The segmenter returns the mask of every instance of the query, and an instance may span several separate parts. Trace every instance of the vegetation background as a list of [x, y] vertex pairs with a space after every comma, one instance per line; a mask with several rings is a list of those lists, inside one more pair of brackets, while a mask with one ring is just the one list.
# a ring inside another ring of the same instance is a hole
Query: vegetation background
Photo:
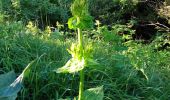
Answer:
[[[94, 66], [98, 69], [93, 70], [85, 69], [85, 88], [97, 87], [103, 85], [104, 91], [104, 100], [170, 100], [170, 20], [170, 6], [168, 0], [98, 0], [89, 0], [89, 12], [93, 17], [93, 21], [96, 22], [93, 28], [88, 30], [84, 31], [84, 38], [87, 42], [92, 44], [92, 53], [96, 61], [100, 63], [100, 66]], [[14, 70], [17, 76], [21, 73], [25, 66], [33, 60], [37, 59], [31, 68], [30, 73], [24, 80], [24, 86], [18, 94], [17, 100], [57, 100], [60, 98], [73, 98], [78, 95], [78, 86], [77, 86], [79, 78], [77, 73], [73, 75], [67, 74], [58, 74], [54, 72], [54, 69], [59, 68], [64, 65], [71, 56], [68, 54], [67, 49], [71, 44], [71, 43], [76, 41], [77, 33], [73, 30], [68, 29], [67, 20], [72, 16], [70, 9], [73, 0], [1, 0], [0, 3], [0, 74], [4, 74], [12, 70]]]

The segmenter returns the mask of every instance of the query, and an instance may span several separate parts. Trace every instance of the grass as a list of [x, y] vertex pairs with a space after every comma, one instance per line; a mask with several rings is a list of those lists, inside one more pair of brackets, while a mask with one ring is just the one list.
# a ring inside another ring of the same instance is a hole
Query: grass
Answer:
[[[122, 38], [118, 36], [113, 32], [104, 30], [99, 32], [105, 34], [98, 34], [98, 30], [94, 31], [96, 36], [101, 38], [91, 39], [86, 39], [86, 41], [91, 42], [94, 48], [93, 53], [94, 57], [100, 64], [97, 69], [92, 70], [86, 69], [85, 72], [85, 88], [97, 87], [103, 85], [104, 87], [104, 100], [109, 100], [166, 100], [170, 99], [170, 62], [170, 52], [167, 50], [163, 50], [159, 51], [154, 49], [154, 43], [147, 44], [143, 44], [132, 41], [128, 42], [124, 42]], [[43, 34], [39, 34], [35, 35], [25, 33], [25, 28], [23, 24], [19, 22], [9, 23], [0, 26], [0, 74], [8, 72], [14, 70], [17, 74], [21, 73], [25, 66], [33, 60], [39, 58], [33, 65], [31, 70], [31, 74], [24, 81], [24, 87], [18, 95], [18, 100], [56, 100], [59, 98], [65, 98], [70, 97], [72, 98], [78, 95], [78, 86], [77, 86], [79, 78], [77, 73], [73, 75], [67, 74], [56, 74], [53, 70], [60, 67], [64, 65], [70, 57], [66, 50], [71, 44], [74, 40], [74, 38], [63, 38], [64, 36], [58, 33], [53, 33], [49, 37]], [[114, 36], [113, 39], [108, 38], [109, 35]]]

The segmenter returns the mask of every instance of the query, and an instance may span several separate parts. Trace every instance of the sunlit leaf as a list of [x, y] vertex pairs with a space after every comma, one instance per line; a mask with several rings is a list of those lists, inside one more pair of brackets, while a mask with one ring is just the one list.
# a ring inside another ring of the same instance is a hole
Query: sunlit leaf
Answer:
[[137, 75], [139, 75], [139, 77], [143, 78], [147, 80], [148, 80], [148, 76], [146, 74], [143, 69], [138, 69], [137, 71]]
[[99, 86], [101, 87], [93, 88], [92, 88], [85, 90], [84, 95], [84, 100], [103, 100], [104, 94], [103, 90], [103, 86]]
[[93, 20], [92, 15], [91, 17], [88, 11], [88, 0], [74, 0], [74, 2], [71, 6], [71, 10], [72, 14], [74, 17], [70, 18], [68, 21], [68, 26], [70, 29], [74, 29], [78, 28], [83, 29], [88, 29], [93, 27]]
[[81, 59], [82, 56], [80, 52], [80, 48], [78, 44], [73, 43], [70, 48], [69, 50], [68, 48], [68, 52], [72, 55], [72, 58], [77, 59]]
[[79, 16], [80, 17], [85, 15], [88, 14], [88, 0], [74, 0], [74, 2], [71, 6], [71, 11], [73, 16]]
[[71, 17], [70, 19], [69, 17], [68, 24], [69, 29], [76, 29], [78, 25], [80, 22], [78, 18], [76, 17]]
[[88, 29], [93, 27], [93, 18], [89, 15], [85, 15], [87, 16], [77, 17], [71, 17], [68, 21], [68, 26], [70, 29], [74, 29], [78, 28], [83, 29]]
[[[23, 76], [26, 77], [29, 75], [30, 71], [31, 68], [30, 68], [32, 65], [36, 60], [34, 60], [28, 64], [23, 71], [21, 75]], [[22, 75], [22, 74], [23, 74], [24, 75]]]
[[62, 67], [57, 69], [56, 72], [59, 73], [74, 73], [79, 71], [83, 69], [84, 69], [85, 65], [85, 63], [84, 59], [80, 60], [72, 58]]

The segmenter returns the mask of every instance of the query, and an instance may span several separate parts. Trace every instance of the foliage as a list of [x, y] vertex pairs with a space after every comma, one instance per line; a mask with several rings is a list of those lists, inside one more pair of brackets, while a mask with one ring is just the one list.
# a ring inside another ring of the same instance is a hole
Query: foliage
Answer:
[[23, 79], [23, 78], [29, 74], [30, 73], [28, 73], [30, 69], [29, 67], [34, 63], [32, 62], [28, 64], [28, 65], [18, 77], [18, 78], [15, 79], [15, 75], [16, 76], [14, 72], [12, 71], [9, 72], [0, 76], [1, 81], [0, 88], [1, 86], [0, 93], [0, 99], [5, 100], [16, 100], [17, 96], [17, 93], [21, 90]]
[[68, 27], [71, 29], [77, 29], [75, 28], [86, 29], [94, 27], [93, 26], [92, 17], [88, 15], [87, 16], [83, 16], [78, 18], [79, 17], [73, 17], [68, 20]]
[[[32, 21], [35, 19], [41, 20], [38, 10], [43, 10], [43, 16], [46, 16], [47, 11], [54, 13], [57, 7], [70, 8], [70, 0], [43, 0], [38, 1], [34, 0], [19, 0], [23, 3], [24, 1], [28, 2], [24, 8], [17, 0], [12, 0], [11, 5], [9, 0], [1, 0], [3, 4], [2, 5], [3, 11], [0, 18], [0, 95], [5, 89], [1, 87], [5, 87], [9, 90], [14, 90], [9, 85], [15, 81], [15, 86], [20, 86], [13, 92], [9, 92], [9, 94], [14, 96], [17, 100], [71, 100], [78, 99], [77, 95], [80, 91], [78, 85], [80, 79], [83, 84], [85, 89], [83, 95], [90, 100], [96, 99], [100, 100], [101, 98], [105, 100], [139, 100], [143, 99], [150, 100], [168, 100], [170, 93], [170, 65], [169, 61], [170, 57], [169, 46], [169, 32], [158, 33], [153, 40], [148, 43], [144, 43], [138, 40], [133, 40], [132, 37], [135, 31], [131, 28], [138, 20], [134, 19], [129, 21], [131, 23], [121, 24], [112, 23], [109, 26], [103, 25], [103, 20], [111, 19], [110, 23], [114, 17], [116, 21], [124, 15], [114, 12], [125, 11], [120, 13], [126, 13], [126, 9], [130, 12], [134, 10], [130, 6], [131, 5], [135, 6], [135, 2], [132, 3], [127, 0], [117, 0], [112, 1], [106, 0], [103, 1], [99, 0], [90, 0], [90, 3], [99, 3], [99, 9], [95, 5], [89, 4], [92, 7], [88, 10], [94, 11], [93, 16], [96, 16], [96, 22], [97, 28], [93, 28], [92, 17], [88, 16], [82, 16], [80, 11], [81, 18], [73, 14], [73, 20], [70, 20], [70, 25], [75, 31], [78, 27], [80, 30], [76, 32], [69, 30], [61, 31], [68, 28], [64, 25], [59, 24], [60, 20], [57, 23], [58, 29], [56, 29], [50, 25], [46, 26], [42, 26], [36, 21]], [[34, 66], [29, 68], [28, 73], [20, 85], [21, 77], [20, 76], [16, 82], [16, 76], [20, 75], [27, 65], [29, 63], [34, 59], [38, 59], [34, 62]], [[79, 37], [79, 41], [81, 36], [83, 37], [80, 42], [84, 45], [80, 46], [81, 43], [77, 43], [77, 39], [74, 37]], [[115, 3], [113, 8], [118, 10], [112, 10], [108, 10], [113, 7], [113, 2]], [[115, 16], [108, 17], [111, 12]], [[80, 77], [83, 71], [83, 72], [84, 80]], [[27, 23], [19, 20], [23, 18]], [[70, 38], [66, 35], [75, 35]], [[39, 26], [41, 26], [45, 28], [40, 30]], [[36, 9], [36, 7], [42, 7], [42, 9]], [[100, 13], [100, 19], [98, 19], [98, 13]], [[54, 73], [54, 69], [56, 71], [61, 74]], [[125, 4], [130, 2], [128, 10], [128, 5]], [[71, 45], [70, 49], [66, 50], [66, 49]], [[68, 13], [72, 13], [68, 9]], [[13, 15], [12, 18], [8, 15]], [[82, 34], [77, 35], [77, 32]], [[10, 71], [15, 71], [15, 74]], [[26, 15], [29, 17], [22, 17]], [[64, 74], [66, 73], [73, 73], [71, 74]], [[101, 6], [105, 4], [107, 6]], [[80, 5], [74, 5], [80, 7]], [[46, 10], [50, 8], [52, 10]], [[83, 20], [87, 18], [87, 21]], [[60, 26], [63, 27], [61, 30]], [[26, 12], [21, 12], [25, 10]], [[55, 25], [56, 21], [54, 21]]]
[[101, 87], [93, 88], [89, 89], [84, 92], [85, 98], [84, 96], [84, 100], [97, 100], [95, 99], [100, 100], [104, 100], [102, 99], [104, 96], [103, 89], [102, 85]]
[[81, 57], [80, 53], [79, 55], [80, 50], [78, 46], [78, 44], [72, 44], [71, 49], [67, 51], [72, 55], [72, 58], [61, 68], [57, 69], [57, 73], [75, 73], [83, 69], [85, 68], [83, 67], [90, 67], [96, 65], [98, 65], [98, 63], [94, 61], [93, 61], [92, 57], [93, 57], [91, 54], [93, 50], [92, 44], [87, 43], [89, 44], [85, 46], [84, 47], [83, 54], [84, 52], [84, 54], [82, 59], [80, 60], [79, 60]]
[[167, 34], [165, 33], [161, 34], [160, 36], [160, 34], [155, 37], [157, 38], [153, 41], [152, 42], [152, 47], [156, 49], [154, 50], [169, 50], [170, 48], [170, 36], [168, 32]]
[[[113, 24], [111, 23], [119, 21], [124, 20], [124, 19], [130, 17], [127, 15], [133, 15], [130, 13], [132, 13], [137, 9], [135, 8], [137, 3], [138, 3], [138, 0], [103, 0], [105, 1], [101, 0], [89, 0], [90, 4], [89, 3], [90, 9], [90, 13], [91, 11], [92, 17], [93, 15], [96, 19], [101, 20], [102, 23], [107, 24]], [[128, 20], [130, 20], [129, 18]]]
[[[169, 60], [170, 54], [168, 50], [159, 50], [155, 49], [155, 45], [159, 43], [160, 38], [159, 37], [154, 41], [150, 44], [143, 44], [138, 41], [128, 41], [124, 42], [124, 39], [118, 34], [116, 29], [121, 28], [114, 28], [114, 30], [108, 30], [106, 26], [102, 26], [97, 30], [91, 30], [87, 33], [93, 32], [97, 38], [89, 39], [91, 38], [84, 38], [85, 42], [85, 48], [90, 42], [93, 48], [94, 49], [90, 53], [96, 61], [101, 65], [94, 68], [90, 68], [86, 67], [85, 72], [86, 79], [85, 80], [85, 88], [89, 89], [88, 88], [100, 86], [104, 85], [104, 99], [112, 99], [110, 100], [119, 99], [139, 99], [143, 98], [148, 99], [152, 99], [152, 98], [165, 100], [168, 99], [170, 89], [169, 80], [169, 65]], [[74, 38], [69, 38], [63, 39], [64, 36], [59, 32], [52, 32], [50, 36], [46, 38], [46, 34], [43, 30], [41, 34], [34, 35], [32, 34], [26, 34], [24, 25], [20, 22], [16, 22], [10, 23], [6, 22], [6, 23], [0, 25], [0, 48], [0, 73], [7, 72], [13, 70], [17, 73], [21, 73], [25, 66], [34, 59], [41, 56], [41, 57], [34, 65], [31, 69], [30, 73], [24, 81], [24, 86], [18, 94], [17, 99], [21, 100], [24, 99], [40, 100], [45, 99], [73, 98], [77, 96], [78, 92], [78, 88], [77, 86], [79, 78], [77, 73], [73, 74], [56, 74], [52, 71], [63, 65], [68, 61], [71, 56], [69, 54], [66, 50], [73, 42], [75, 42]], [[145, 75], [147, 76], [148, 80], [146, 79]]]
[[92, 17], [89, 15], [88, 10], [88, 0], [75, 0], [71, 7], [71, 12], [72, 10], [73, 17], [68, 20], [68, 25], [70, 29], [77, 29], [78, 33], [78, 44], [73, 44], [70, 49], [69, 52], [72, 56], [72, 58], [61, 68], [57, 69], [56, 73], [75, 73], [80, 71], [80, 78], [79, 89], [79, 93], [78, 100], [93, 100], [97, 99], [92, 97], [94, 96], [90, 94], [92, 94], [96, 95], [99, 100], [102, 100], [103, 98], [103, 89], [101, 88], [91, 89], [84, 92], [84, 82], [85, 78], [84, 77], [84, 71], [86, 66], [87, 68], [88, 64], [92, 65], [97, 64], [92, 58], [91, 60], [91, 54], [92, 47], [85, 47], [83, 41], [83, 35], [81, 32], [82, 29], [86, 29], [87, 28], [92, 27]]
[[92, 18], [89, 14], [88, 9], [88, 0], [84, 0], [80, 1], [79, 0], [75, 0], [71, 7], [71, 10], [73, 17], [68, 20], [68, 25], [70, 29], [79, 29], [77, 28], [83, 29], [92, 28], [93, 24]]
[[[2, 4], [3, 12], [9, 15], [9, 19], [13, 18], [18, 20], [29, 21], [38, 21], [39, 25], [44, 25], [45, 28], [45, 25], [54, 25], [57, 21], [62, 22], [62, 23], [67, 21], [70, 16], [70, 9], [72, 0], [37, 0], [39, 1], [33, 0], [11, 0], [13, 1], [7, 0], [2, 0]], [[114, 22], [117, 20], [118, 20], [124, 16], [124, 14], [129, 13], [130, 13], [135, 10], [135, 4], [137, 4], [137, 1], [135, 0], [107, 0], [103, 1], [99, 0], [89, 0], [90, 12], [92, 15], [92, 16], [96, 18], [104, 21], [104, 23]], [[84, 9], [82, 8], [89, 5], [80, 5], [84, 2], [81, 1], [74, 5], [74, 8], [72, 5], [72, 14], [75, 15], [77, 14], [73, 11], [73, 9], [80, 10], [80, 11]], [[86, 9], [82, 14], [86, 12], [89, 9]], [[85, 16], [84, 14], [84, 17], [88, 17], [90, 16]], [[109, 13], [106, 15], [107, 11]]]
[[66, 22], [69, 16], [69, 9], [71, 1], [69, 0], [59, 0], [55, 1], [49, 0], [15, 0], [9, 1], [11, 0], [2, 0], [3, 10], [3, 12], [10, 16], [8, 17], [17, 20], [21, 20], [26, 22], [30, 20], [35, 21], [39, 21], [37, 22], [41, 25], [46, 25], [53, 24], [58, 21], [62, 22]]

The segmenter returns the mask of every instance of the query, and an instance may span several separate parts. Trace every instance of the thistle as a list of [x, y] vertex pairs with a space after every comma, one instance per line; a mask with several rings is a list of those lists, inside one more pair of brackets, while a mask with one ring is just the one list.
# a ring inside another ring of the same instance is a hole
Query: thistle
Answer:
[[[79, 72], [80, 74], [79, 92], [78, 100], [98, 100], [102, 100], [103, 96], [103, 87], [100, 87], [86, 90], [85, 92], [84, 89], [84, 70], [86, 67], [90, 67], [90, 65], [94, 65], [99, 64], [93, 60], [90, 52], [92, 48], [92, 46], [86, 47], [85, 46], [83, 42], [83, 35], [82, 30], [88, 29], [93, 27], [93, 20], [88, 11], [88, 0], [75, 0], [71, 7], [71, 10], [73, 17], [71, 17], [68, 21], [68, 27], [71, 29], [77, 30], [78, 37], [78, 41], [77, 43], [73, 43], [69, 51], [69, 52], [72, 56], [72, 58], [62, 67], [56, 70], [57, 73], [74, 73]], [[99, 95], [98, 99], [97, 98], [93, 99], [91, 98], [94, 98], [94, 95], [89, 96], [91, 95], [88, 94], [96, 94], [96, 98]]]

